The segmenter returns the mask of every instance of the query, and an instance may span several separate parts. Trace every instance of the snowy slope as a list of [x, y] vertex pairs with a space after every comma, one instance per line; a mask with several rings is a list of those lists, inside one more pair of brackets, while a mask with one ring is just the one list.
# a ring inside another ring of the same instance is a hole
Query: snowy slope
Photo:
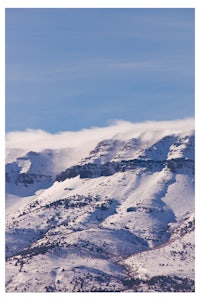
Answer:
[[84, 157], [72, 156], [72, 149], [34, 151], [25, 153], [17, 158], [9, 152], [9, 160], [6, 166], [7, 177], [6, 228], [6, 291], [40, 292], [96, 291], [167, 291], [194, 291], [194, 130], [183, 132], [174, 132], [160, 134], [153, 138], [150, 134], [148, 139], [144, 135], [120, 138], [115, 136], [101, 141]]
[[66, 167], [70, 166], [79, 161], [80, 156], [75, 149], [66, 148], [64, 149], [45, 149], [39, 152], [31, 151], [17, 150], [18, 155], [19, 153], [23, 155], [16, 157], [15, 153], [16, 149], [12, 149], [8, 150], [8, 154], [6, 158], [6, 191], [8, 194], [12, 194], [24, 197], [33, 195], [36, 191], [50, 187], [53, 183], [57, 174], [61, 171]]

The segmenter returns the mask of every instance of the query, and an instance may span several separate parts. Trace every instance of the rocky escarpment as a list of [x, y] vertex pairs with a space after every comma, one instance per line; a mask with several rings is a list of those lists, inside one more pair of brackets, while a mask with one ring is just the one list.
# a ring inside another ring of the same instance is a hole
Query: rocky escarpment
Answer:
[[79, 164], [73, 166], [67, 169], [56, 176], [56, 181], [62, 181], [79, 176], [82, 178], [93, 178], [101, 176], [110, 176], [118, 172], [124, 172], [130, 170], [136, 170], [140, 168], [147, 172], [157, 171], [158, 172], [167, 167], [170, 171], [178, 173], [186, 172], [187, 169], [194, 172], [194, 134], [186, 135], [181, 136], [173, 134], [165, 136], [151, 145], [147, 145], [136, 137], [127, 141], [122, 141], [115, 139], [102, 140], [89, 154], [89, 156], [81, 160]]
[[34, 194], [38, 189], [42, 189], [50, 187], [54, 181], [55, 177], [52, 171], [51, 153], [39, 153], [31, 151], [24, 156], [18, 158], [14, 161], [6, 164], [6, 180], [5, 178], [6, 184], [6, 192], [12, 194], [20, 196], [28, 196]]
[[73, 178], [80, 175], [80, 178], [93, 178], [101, 176], [110, 176], [118, 172], [124, 172], [130, 170], [135, 170], [141, 168], [146, 172], [156, 171], [159, 172], [164, 168], [168, 168], [171, 172], [181, 173], [186, 171], [187, 169], [194, 172], [194, 161], [189, 159], [177, 158], [178, 159], [162, 160], [164, 161], [135, 159], [131, 160], [124, 160], [120, 162], [114, 162], [116, 161], [109, 162], [102, 164], [89, 163], [84, 165], [77, 165], [67, 169], [63, 172], [56, 176], [56, 181], [63, 181], [67, 179]]
[[116, 140], [117, 135], [113, 138], [101, 141], [89, 152], [85, 151], [80, 157], [73, 158], [70, 151], [62, 150], [47, 150], [36, 153], [32, 151], [9, 160], [6, 166], [6, 189], [7, 193], [6, 224], [6, 292], [121, 292], [146, 292], [150, 291], [171, 292], [194, 292], [195, 262], [194, 183], [194, 135], [187, 132], [166, 135], [166, 131], [152, 139], [151, 133], [146, 132], [139, 137], [135, 135], [130, 139]]

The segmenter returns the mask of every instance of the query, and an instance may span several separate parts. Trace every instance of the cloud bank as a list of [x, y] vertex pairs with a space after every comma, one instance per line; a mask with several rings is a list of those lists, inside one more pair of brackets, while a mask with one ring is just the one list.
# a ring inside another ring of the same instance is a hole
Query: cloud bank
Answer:
[[166, 134], [175, 133], [179, 133], [192, 130], [194, 129], [194, 119], [192, 118], [170, 121], [148, 121], [141, 123], [133, 123], [121, 120], [116, 121], [108, 127], [95, 127], [88, 129], [83, 129], [79, 131], [71, 131], [61, 132], [54, 134], [41, 130], [28, 129], [25, 131], [18, 131], [8, 132], [6, 135], [6, 149], [23, 149], [35, 151], [40, 151], [44, 149], [78, 148], [85, 148], [89, 149], [94, 146], [101, 140], [111, 138], [113, 137], [121, 139], [126, 139], [135, 137], [139, 137], [148, 142], [148, 140], [154, 140]]

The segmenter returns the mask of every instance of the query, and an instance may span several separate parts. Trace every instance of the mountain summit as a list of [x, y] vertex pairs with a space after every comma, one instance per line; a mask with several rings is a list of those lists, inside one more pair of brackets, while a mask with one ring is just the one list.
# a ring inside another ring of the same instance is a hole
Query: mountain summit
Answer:
[[82, 158], [73, 147], [54, 149], [43, 149], [39, 151], [27, 151], [14, 148], [7, 149], [8, 159], [6, 166], [6, 292], [90, 292], [95, 291], [114, 292], [155, 291], [194, 292], [194, 130], [177, 132], [169, 132], [153, 136], [147, 132], [139, 135], [115, 135], [99, 141]]

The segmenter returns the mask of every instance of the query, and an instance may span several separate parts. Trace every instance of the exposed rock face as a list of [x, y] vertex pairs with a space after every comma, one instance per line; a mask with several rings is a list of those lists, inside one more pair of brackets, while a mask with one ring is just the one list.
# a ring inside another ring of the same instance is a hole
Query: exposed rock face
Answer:
[[145, 292], [150, 291], [173, 292], [194, 292], [194, 232], [195, 228], [194, 215], [194, 133], [166, 135], [156, 141], [147, 143], [140, 138], [121, 140], [114, 138], [101, 141], [88, 155], [75, 163], [66, 163], [65, 152], [47, 150], [37, 153], [32, 151], [6, 164], [6, 190], [9, 204], [6, 213], [6, 292], [13, 292], [126, 292]]
[[136, 159], [132, 160], [117, 162], [108, 162], [102, 165], [95, 164], [89, 163], [85, 165], [80, 165], [74, 166], [68, 169], [56, 176], [56, 181], [63, 181], [67, 179], [73, 178], [80, 175], [80, 178], [93, 178], [101, 176], [110, 176], [118, 172], [125, 172], [129, 170], [134, 170], [142, 168], [147, 172], [156, 171], [160, 171], [164, 168], [168, 168], [172, 172], [180, 173], [184, 170], [190, 170], [194, 171], [194, 161], [192, 160], [181, 158], [176, 158], [178, 159], [173, 159], [161, 161], [149, 160]]

